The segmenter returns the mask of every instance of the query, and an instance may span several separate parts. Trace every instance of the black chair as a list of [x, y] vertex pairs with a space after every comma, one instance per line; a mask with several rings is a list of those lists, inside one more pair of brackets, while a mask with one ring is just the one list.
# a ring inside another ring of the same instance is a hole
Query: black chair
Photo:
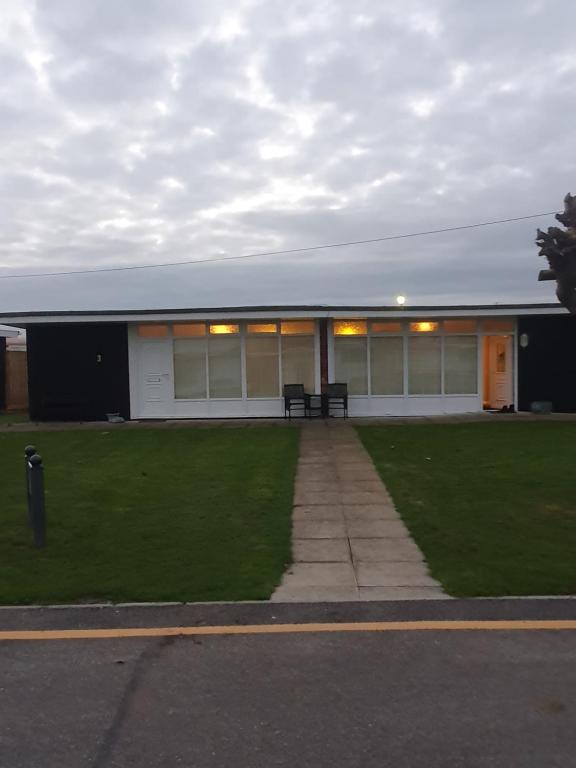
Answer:
[[331, 410], [342, 411], [344, 419], [348, 417], [348, 391], [346, 383], [332, 383], [327, 385], [326, 391], [327, 405], [327, 409], [328, 415], [331, 415]]
[[308, 414], [308, 395], [305, 393], [304, 384], [286, 384], [283, 386], [284, 408], [285, 412], [284, 417], [291, 419], [292, 410], [301, 411], [298, 415], [306, 417]]

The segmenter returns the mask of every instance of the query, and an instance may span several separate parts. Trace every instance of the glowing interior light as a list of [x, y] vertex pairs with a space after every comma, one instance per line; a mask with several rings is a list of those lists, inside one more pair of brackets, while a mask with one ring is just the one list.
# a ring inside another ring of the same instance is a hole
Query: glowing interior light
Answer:
[[210, 326], [210, 334], [214, 335], [223, 334], [235, 334], [239, 333], [239, 326], [235, 324], [230, 325], [228, 324], [214, 324]]
[[419, 322], [411, 323], [410, 328], [411, 332], [431, 332], [437, 330], [438, 326], [436, 322], [423, 321]]
[[359, 335], [366, 335], [367, 331], [367, 322], [364, 320], [342, 321], [334, 321], [334, 335], [338, 336]]

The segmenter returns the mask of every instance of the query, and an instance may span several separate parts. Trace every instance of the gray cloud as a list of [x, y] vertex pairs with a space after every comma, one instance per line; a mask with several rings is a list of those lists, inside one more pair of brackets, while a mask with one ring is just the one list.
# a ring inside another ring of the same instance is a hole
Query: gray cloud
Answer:
[[[576, 191], [576, 150], [572, 125], [576, 110], [576, 49], [572, 33], [576, 10], [559, 0], [464, 3], [453, 0], [408, 0], [402, 2], [324, 0], [315, 4], [297, 0], [218, 0], [209, 4], [162, 0], [53, 0], [49, 3], [26, 0], [0, 7], [0, 275], [220, 257], [451, 226], [559, 208], [565, 191]], [[295, 303], [390, 303], [398, 292], [406, 293], [411, 303], [479, 303], [553, 300], [553, 285], [535, 283], [539, 264], [533, 242], [535, 227], [553, 222], [539, 220], [429, 237], [297, 255], [121, 273], [0, 281], [0, 307], [5, 311], [32, 309], [119, 308]]]

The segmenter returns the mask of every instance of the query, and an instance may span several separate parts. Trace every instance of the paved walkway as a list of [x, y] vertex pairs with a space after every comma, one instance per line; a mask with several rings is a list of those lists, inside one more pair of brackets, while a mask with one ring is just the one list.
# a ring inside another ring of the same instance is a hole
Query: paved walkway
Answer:
[[[13, 422], [10, 414], [0, 414], [0, 432], [33, 432], [37, 431], [108, 430], [205, 428], [226, 427], [230, 428], [259, 427], [267, 425], [295, 428], [300, 426], [299, 420], [286, 420], [282, 418], [210, 419], [184, 419], [132, 420], [119, 424], [112, 424], [105, 421], [89, 422], [38, 422], [18, 421], [16, 415]], [[452, 423], [497, 422], [535, 422], [550, 421], [571, 422], [576, 421], [576, 414], [536, 414], [526, 413], [504, 414], [488, 412], [431, 416], [365, 417], [352, 418], [355, 425], [369, 424], [373, 425], [384, 424]], [[332, 428], [340, 428], [330, 422]]]
[[293, 509], [293, 565], [289, 568], [271, 599], [275, 601], [335, 601], [438, 598], [446, 597], [438, 583], [430, 577], [422, 553], [410, 536], [374, 466], [353, 428], [341, 422], [321, 422], [303, 426]]

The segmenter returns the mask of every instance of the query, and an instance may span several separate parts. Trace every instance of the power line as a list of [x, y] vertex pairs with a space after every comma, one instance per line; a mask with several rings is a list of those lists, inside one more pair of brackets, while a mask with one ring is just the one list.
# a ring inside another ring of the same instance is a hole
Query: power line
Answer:
[[152, 264], [111, 267], [53, 272], [47, 272], [0, 275], [0, 279], [13, 279], [47, 277], [116, 272], [161, 268], [206, 263], [248, 259], [269, 256], [274, 256], [308, 252], [327, 249], [369, 244], [471, 229], [525, 220], [554, 215], [555, 211], [542, 213], [445, 228], [411, 233], [392, 235], [369, 239], [335, 243], [292, 249], [255, 253], [233, 256], [209, 258]]

